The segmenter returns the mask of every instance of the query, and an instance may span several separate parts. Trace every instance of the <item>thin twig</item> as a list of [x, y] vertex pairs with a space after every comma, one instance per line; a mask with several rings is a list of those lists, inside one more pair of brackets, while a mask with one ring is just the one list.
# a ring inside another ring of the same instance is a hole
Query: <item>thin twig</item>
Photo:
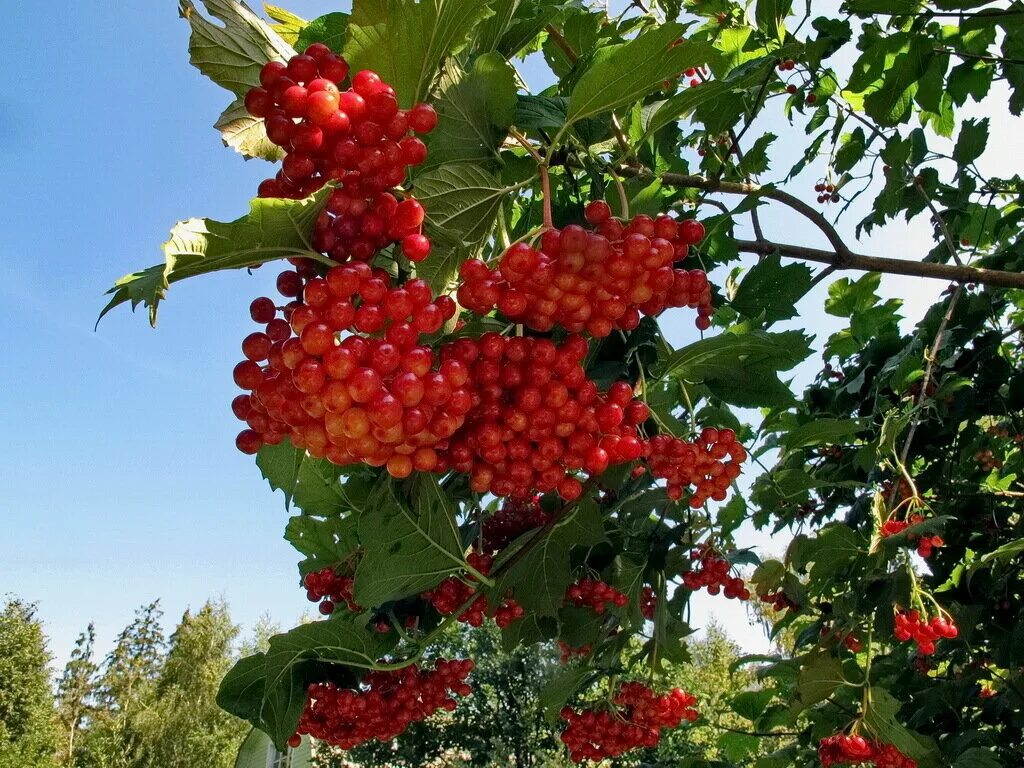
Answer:
[[924, 199], [942, 235], [943, 239], [952, 258], [957, 265], [963, 265], [957, 247], [945, 222], [918, 178], [915, 176], [914, 185]]

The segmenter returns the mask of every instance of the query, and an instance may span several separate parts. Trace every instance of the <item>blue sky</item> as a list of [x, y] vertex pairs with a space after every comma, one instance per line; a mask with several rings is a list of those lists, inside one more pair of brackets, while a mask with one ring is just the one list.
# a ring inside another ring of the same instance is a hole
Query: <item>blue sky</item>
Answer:
[[[182, 611], [211, 597], [226, 597], [236, 620], [248, 626], [266, 612], [288, 627], [309, 605], [296, 587], [293, 552], [281, 537], [286, 519], [281, 497], [270, 492], [250, 459], [236, 452], [232, 440], [238, 428], [228, 406], [236, 391], [230, 377], [241, 339], [252, 330], [246, 311], [252, 297], [266, 293], [276, 271], [220, 274], [174, 286], [153, 331], [143, 315], [119, 309], [92, 331], [106, 289], [119, 275], [160, 261], [159, 247], [174, 221], [194, 215], [228, 220], [241, 214], [269, 166], [224, 149], [211, 125], [230, 98], [187, 64], [188, 28], [169, 1], [119, 4], [116, 14], [78, 3], [16, 3], [6, 10], [8, 61], [35, 64], [19, 74], [11, 70], [0, 96], [0, 162], [5, 178], [0, 188], [0, 326], [7, 372], [0, 395], [0, 589], [38, 602], [59, 661], [88, 622], [95, 620], [103, 649], [139, 605], [161, 597], [171, 626]], [[740, 606], [698, 602], [698, 620], [713, 612], [749, 647], [759, 647]], [[880, 254], [928, 248], [921, 228], [901, 228], [862, 247]], [[768, 234], [786, 232], [786, 240], [814, 245], [821, 239], [801, 222], [767, 211], [762, 214]], [[889, 280], [885, 293], [907, 297], [918, 310], [943, 286]], [[689, 313], [668, 321], [677, 343], [694, 337]], [[287, 7], [310, 18], [337, 6], [294, 0]], [[523, 72], [535, 90], [545, 75], [532, 62]], [[801, 306], [820, 306], [822, 287]], [[809, 197], [816, 176], [803, 176]], [[791, 130], [779, 119], [775, 132]]]

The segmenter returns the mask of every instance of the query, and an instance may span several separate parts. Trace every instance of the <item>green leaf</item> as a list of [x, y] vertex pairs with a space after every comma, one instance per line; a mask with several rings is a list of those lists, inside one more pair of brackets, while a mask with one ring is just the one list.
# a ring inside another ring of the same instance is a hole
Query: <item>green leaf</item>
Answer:
[[890, 126], [896, 125], [906, 120], [909, 115], [918, 84], [934, 54], [934, 42], [925, 35], [912, 39], [906, 49], [897, 55], [891, 65], [886, 68], [882, 86], [865, 97], [864, 102], [865, 112], [883, 125]]
[[221, 134], [223, 143], [247, 158], [258, 158], [273, 162], [277, 162], [283, 159], [285, 153], [281, 148], [270, 141], [266, 134], [264, 121], [249, 114], [245, 107], [243, 98], [238, 98], [222, 113], [214, 126]]
[[264, 3], [264, 10], [266, 14], [274, 23], [269, 26], [289, 45], [295, 46], [299, 34], [308, 22], [290, 11], [268, 3]]
[[568, 115], [569, 123], [631, 104], [659, 87], [662, 81], [676, 76], [687, 69], [705, 64], [713, 55], [713, 50], [707, 44], [689, 40], [678, 42], [686, 27], [677, 23], [670, 23], [642, 33], [627, 43], [599, 48], [589, 66], [574, 87], [571, 94]]
[[779, 441], [781, 445], [789, 450], [812, 446], [833, 444], [851, 437], [855, 435], [864, 428], [864, 423], [857, 419], [839, 419], [819, 418], [795, 428], [788, 432], [783, 434]]
[[514, 115], [514, 123], [518, 128], [528, 131], [551, 130], [558, 130], [565, 124], [568, 110], [568, 98], [559, 96], [540, 96], [527, 94], [517, 96], [517, 103]]
[[870, 688], [869, 699], [870, 706], [865, 714], [864, 722], [868, 730], [881, 742], [891, 744], [905, 754], [918, 761], [928, 760], [936, 756], [936, 747], [934, 742], [910, 731], [896, 719], [901, 705], [888, 690], [878, 686]]
[[470, 31], [490, 14], [489, 3], [474, 0], [355, 0], [349, 22], [349, 37], [344, 53], [354, 71], [365, 69], [374, 70], [393, 87], [403, 109], [425, 100], [431, 92], [444, 60], [465, 47]]
[[498, 150], [514, 118], [517, 101], [514, 69], [498, 53], [487, 53], [475, 59], [471, 70], [465, 73], [454, 67], [447, 67], [441, 79], [439, 97], [433, 101], [438, 114], [438, 124], [427, 138], [428, 150], [427, 168], [444, 165], [453, 162], [471, 162], [486, 166], [496, 166]]
[[560, 710], [569, 702], [587, 679], [594, 674], [593, 670], [578, 666], [572, 666], [567, 668], [559, 669], [555, 675], [548, 681], [540, 691], [538, 699], [548, 723], [555, 723], [558, 719]]
[[1001, 761], [991, 750], [980, 747], [973, 747], [960, 754], [952, 765], [952, 768], [1004, 768], [1004, 764]]
[[342, 468], [324, 459], [318, 459], [295, 447], [287, 440], [275, 446], [264, 446], [257, 455], [257, 465], [273, 490], [283, 490], [287, 509], [293, 502], [306, 513], [325, 517], [342, 513], [360, 511], [366, 504], [378, 475], [377, 471], [362, 465], [354, 465]]
[[746, 275], [729, 303], [731, 307], [747, 317], [756, 319], [763, 314], [766, 324], [793, 317], [797, 314], [795, 306], [811, 287], [812, 271], [804, 264], [790, 264], [782, 267], [780, 255], [776, 252], [759, 261]]
[[751, 70], [735, 77], [731, 76], [723, 80], [713, 80], [702, 84], [698, 87], [686, 89], [664, 101], [651, 117], [643, 138], [644, 140], [664, 126], [680, 118], [691, 114], [700, 108], [707, 105], [716, 108], [732, 95], [760, 85], [766, 77], [763, 70]]
[[502, 200], [520, 185], [505, 186], [491, 173], [478, 165], [467, 163], [454, 163], [425, 171], [416, 178], [416, 196], [427, 211], [426, 232], [434, 241], [435, 247], [430, 256], [417, 266], [417, 274], [428, 281], [437, 292], [443, 291], [455, 275], [461, 262], [470, 257], [474, 251], [490, 234]]
[[326, 45], [333, 51], [338, 52], [342, 51], [349, 22], [349, 14], [341, 12], [332, 12], [312, 20], [302, 29], [298, 37], [296, 46], [297, 50], [303, 51], [313, 43], [321, 43]]
[[680, 378], [694, 383], [729, 376], [746, 365], [769, 363], [777, 366], [774, 370], [788, 370], [803, 360], [809, 352], [807, 337], [797, 332], [772, 333], [761, 331], [753, 331], [744, 333], [728, 333], [695, 342], [674, 352], [665, 362], [660, 378]]
[[368, 607], [376, 607], [386, 602], [416, 594], [435, 586], [448, 576], [462, 571], [465, 566], [464, 551], [456, 520], [456, 506], [440, 486], [435, 475], [423, 473], [417, 477], [414, 505], [396, 496], [394, 482], [383, 478], [359, 518], [358, 533], [364, 553], [355, 573], [354, 598], [359, 604]]
[[306, 557], [299, 564], [300, 576], [337, 565], [354, 553], [359, 544], [356, 532], [356, 516], [342, 518], [336, 517], [324, 519], [304, 515], [291, 518], [286, 528], [284, 538]]
[[1008, 560], [1021, 554], [1024, 553], [1024, 538], [1020, 538], [999, 547], [980, 558], [979, 563], [984, 564], [999, 560]]
[[792, 8], [792, 0], [757, 0], [755, 15], [757, 27], [762, 31], [777, 39], [782, 40], [785, 36], [785, 30], [784, 21], [791, 12]]
[[966, 120], [962, 123], [959, 135], [953, 153], [954, 160], [962, 166], [970, 165], [982, 155], [986, 147], [989, 136], [989, 118], [979, 120], [971, 119]]
[[740, 716], [752, 722], [757, 722], [771, 701], [775, 698], [776, 692], [771, 688], [759, 690], [745, 691], [734, 696], [730, 702], [731, 709]]
[[285, 749], [287, 740], [295, 731], [307, 698], [303, 667], [296, 665], [272, 684], [267, 681], [266, 654], [259, 653], [253, 656], [241, 659], [228, 673], [222, 681], [217, 696], [217, 704], [226, 711], [246, 720], [269, 735], [279, 749]]
[[179, 14], [188, 21], [192, 31], [189, 44], [190, 62], [215, 83], [242, 98], [251, 87], [259, 85], [259, 73], [263, 66], [270, 60], [286, 61], [296, 53], [274, 30], [243, 3], [236, 0], [200, 0], [209, 15], [223, 23], [218, 25], [201, 14], [191, 0], [180, 0]]
[[845, 683], [841, 661], [824, 652], [816, 652], [805, 658], [798, 673], [796, 688], [792, 706], [798, 710], [804, 710], [828, 698]]
[[319, 256], [311, 251], [308, 242], [313, 226], [330, 190], [326, 187], [315, 195], [300, 201], [277, 199], [253, 199], [248, 215], [227, 224], [209, 219], [192, 219], [178, 224], [171, 232], [171, 238], [163, 246], [165, 263], [120, 278], [106, 294], [113, 296], [100, 315], [99, 319], [120, 304], [131, 302], [132, 308], [144, 303], [149, 309], [149, 321], [155, 326], [159, 302], [165, 297], [170, 284], [199, 275], [222, 270], [247, 268], [271, 261], [295, 257]]
[[[526, 533], [507, 549], [508, 557], [515, 557], [521, 548], [528, 545], [530, 549], [509, 567], [500, 578], [496, 590], [500, 595], [509, 590], [523, 607], [542, 616], [555, 616], [561, 606], [565, 591], [573, 579], [570, 569], [570, 552], [573, 546], [597, 544], [605, 538], [600, 512], [592, 499], [583, 499], [572, 510], [538, 538], [536, 532]], [[495, 563], [496, 569], [505, 565], [501, 557]]]
[[820, 530], [814, 538], [799, 537], [792, 542], [787, 557], [795, 571], [803, 569], [810, 565], [809, 574], [812, 579], [820, 583], [861, 559], [867, 554], [869, 542], [863, 535], [842, 523], [831, 523]]
[[245, 4], [234, 0], [201, 0], [209, 15], [223, 23], [218, 24], [202, 15], [191, 0], [181, 0], [179, 6], [180, 15], [187, 20], [191, 28], [189, 47], [191, 63], [214, 82], [232, 92], [237, 98], [221, 115], [214, 127], [221, 132], [224, 143], [245, 156], [277, 161], [283, 156], [281, 149], [267, 140], [262, 121], [248, 116], [242, 100], [247, 91], [260, 84], [259, 72], [269, 60], [287, 61], [296, 51], [268, 24], [251, 11]]

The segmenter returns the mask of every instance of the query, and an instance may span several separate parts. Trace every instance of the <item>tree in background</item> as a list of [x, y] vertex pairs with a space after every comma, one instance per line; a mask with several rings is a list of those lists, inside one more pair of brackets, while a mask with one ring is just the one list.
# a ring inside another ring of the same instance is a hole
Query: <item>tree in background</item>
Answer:
[[222, 601], [207, 603], [196, 613], [187, 611], [169, 642], [169, 649], [155, 682], [152, 701], [135, 719], [136, 723], [134, 768], [193, 768], [198, 765], [214, 768], [231, 768], [240, 743], [249, 729], [242, 721], [218, 709], [215, 701], [219, 682], [234, 661], [234, 643], [240, 630], [231, 620], [226, 604]]
[[73, 766], [76, 746], [76, 739], [80, 730], [93, 707], [93, 702], [97, 689], [97, 676], [99, 668], [94, 660], [95, 628], [91, 622], [85, 631], [78, 638], [69, 660], [58, 683], [56, 701], [58, 719], [62, 728], [62, 739], [58, 756], [60, 764], [66, 766]]
[[0, 613], [0, 768], [55, 768], [58, 736], [48, 666], [51, 659], [41, 623], [36, 617], [34, 605], [10, 598]]

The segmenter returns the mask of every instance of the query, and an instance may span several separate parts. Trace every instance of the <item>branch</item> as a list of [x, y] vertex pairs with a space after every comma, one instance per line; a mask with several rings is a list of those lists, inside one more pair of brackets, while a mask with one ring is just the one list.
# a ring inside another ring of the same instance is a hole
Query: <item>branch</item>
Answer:
[[959, 284], [974, 283], [1005, 288], [1024, 288], [1024, 273], [1004, 271], [864, 255], [850, 252], [841, 258], [835, 252], [796, 245], [781, 243], [736, 240], [738, 251], [762, 255], [770, 254], [777, 251], [782, 256], [831, 265], [835, 270], [853, 270], [904, 275], [936, 279]]
[[[820, 212], [795, 196], [772, 187], [765, 187], [750, 183], [722, 181], [706, 178], [702, 176], [671, 173], [660, 174], [661, 182], [675, 186], [690, 187], [712, 192], [749, 196], [759, 196], [779, 202], [791, 208], [807, 218], [821, 230], [835, 250], [832, 261], [840, 260], [852, 254], [836, 230]], [[618, 171], [622, 176], [637, 177], [643, 172], [635, 168], [623, 167]]]
[[[675, 186], [689, 187], [727, 194], [763, 197], [784, 204], [807, 218], [819, 228], [833, 247], [831, 251], [789, 244], [775, 243], [763, 240], [751, 241], [739, 240], [735, 242], [740, 251], [762, 255], [778, 252], [784, 256], [831, 265], [838, 270], [848, 269], [932, 278], [960, 284], [973, 283], [1006, 288], [1024, 288], [1024, 273], [993, 270], [964, 266], [915, 261], [858, 254], [849, 249], [837, 231], [821, 213], [795, 196], [772, 187], [763, 187], [756, 184], [712, 180], [702, 176], [665, 173], [659, 176], [663, 183]], [[644, 171], [628, 167], [621, 167], [617, 170], [622, 176], [635, 177], [641, 175]]]
[[963, 52], [950, 48], [937, 47], [934, 51], [956, 56], [962, 59], [970, 61], [978, 61], [995, 64], [1010, 64], [1019, 65], [1024, 64], [1024, 60], [990, 55], [974, 54]]

